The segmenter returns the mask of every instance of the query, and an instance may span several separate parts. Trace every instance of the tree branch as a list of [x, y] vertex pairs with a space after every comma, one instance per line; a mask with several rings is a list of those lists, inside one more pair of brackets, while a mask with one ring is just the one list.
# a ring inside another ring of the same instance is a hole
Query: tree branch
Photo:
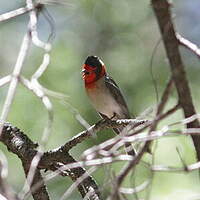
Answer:
[[[22, 161], [25, 173], [27, 174], [32, 160], [37, 153], [37, 149], [38, 145], [34, 143], [22, 132], [17, 128], [12, 126], [8, 123], [5, 123], [3, 127], [2, 134], [0, 138], [0, 141], [7, 146], [8, 150], [17, 155]], [[33, 196], [35, 200], [49, 200], [48, 194], [46, 190], [46, 187], [43, 181], [39, 169], [46, 169], [50, 170], [55, 171], [60, 167], [59, 163], [62, 163], [63, 165], [76, 162], [76, 160], [68, 153], [60, 151], [59, 152], [51, 151], [43, 154], [39, 163], [33, 181], [32, 188], [34, 188], [32, 192]], [[93, 191], [94, 197], [98, 196], [98, 199], [101, 199], [99, 193], [97, 184], [91, 176], [88, 176], [78, 187], [79, 191], [83, 197], [89, 192], [92, 187], [95, 192], [95, 195]], [[84, 174], [88, 172], [83, 168], [80, 167], [69, 170], [67, 173], [61, 175], [67, 175], [74, 181], [75, 181]], [[38, 183], [39, 180], [39, 186], [35, 188], [34, 185]], [[90, 199], [96, 199], [91, 197], [90, 197]]]
[[[34, 156], [35, 156], [37, 152], [35, 149], [38, 145], [34, 143], [24, 134], [18, 128], [14, 127], [7, 123], [5, 123], [3, 127], [2, 132], [0, 139], [7, 147], [9, 151], [10, 151], [18, 156], [22, 162], [24, 169], [24, 170], [27, 175], [32, 160]], [[41, 183], [41, 184], [40, 188], [39, 188], [32, 193], [35, 200], [49, 200], [49, 197], [44, 183]], [[34, 184], [38, 181], [42, 182], [42, 177], [39, 171], [37, 169], [36, 171], [33, 183]]]
[[[177, 91], [179, 99], [180, 104], [183, 110], [184, 114], [186, 118], [196, 114], [196, 112], [193, 104], [190, 90], [186, 76], [185, 70], [184, 69], [184, 65], [181, 58], [179, 50], [179, 42], [177, 39], [175, 30], [172, 21], [170, 11], [170, 5], [167, 0], [152, 0], [152, 4], [154, 12], [156, 16], [162, 37], [166, 51], [168, 59], [169, 59], [170, 67], [172, 75]], [[200, 160], [200, 136], [192, 136], [193, 141], [196, 151], [198, 160]], [[197, 119], [187, 124], [188, 129], [189, 128], [198, 128], [199, 126], [199, 122]]]
[[80, 143], [87, 138], [92, 136], [99, 131], [100, 131], [107, 128], [115, 128], [124, 126], [129, 125], [130, 125], [134, 128], [140, 125], [144, 124], [148, 122], [148, 120], [127, 119], [116, 120], [105, 119], [107, 120], [101, 120], [94, 125], [92, 126], [88, 129], [78, 134], [71, 139], [59, 149], [56, 151], [68, 151], [73, 147]]
[[199, 58], [200, 58], [200, 50], [198, 46], [190, 41], [181, 36], [180, 34], [176, 33], [176, 36], [180, 44], [181, 45], [188, 49], [192, 52]]
[[[39, 169], [36, 169], [34, 172], [33, 181], [32, 179], [31, 187], [31, 192], [34, 199], [35, 200], [48, 200], [50, 199], [48, 194], [47, 189], [42, 176]], [[23, 159], [22, 162], [23, 167], [27, 178], [27, 175], [28, 177], [31, 161], [29, 160], [27, 161]], [[32, 189], [32, 187], [38, 183], [40, 183], [40, 187], [35, 187], [37, 188]]]
[[[130, 171], [132, 169], [134, 169], [137, 164], [141, 159], [144, 154], [144, 153], [149, 151], [149, 146], [151, 142], [150, 140], [144, 143], [142, 147], [138, 153], [135, 158], [126, 165], [124, 167], [121, 171], [119, 175], [117, 176], [116, 181], [115, 187], [111, 197], [112, 200], [119, 199], [119, 193], [118, 195], [119, 188], [122, 183], [124, 179]], [[179, 104], [175, 105], [172, 109], [168, 110], [165, 114], [161, 115], [168, 99], [170, 93], [172, 88], [173, 82], [172, 78], [170, 78], [164, 91], [162, 95], [161, 100], [157, 108], [156, 116], [151, 125], [150, 124], [150, 129], [148, 133], [149, 136], [154, 130], [155, 130], [157, 125], [160, 121], [160, 120], [167, 116], [167, 115], [172, 113], [178, 109], [179, 108]], [[162, 116], [164, 117], [162, 118], [161, 116]]]
[[30, 45], [30, 36], [28, 32], [24, 36], [20, 51], [18, 55], [18, 57], [12, 74], [9, 87], [4, 105], [2, 111], [0, 118], [0, 136], [2, 130], [3, 124], [6, 120], [9, 112], [10, 110], [11, 105], [13, 101], [18, 83], [19, 80], [18, 79], [21, 72], [22, 67], [26, 57], [28, 50], [28, 49]]

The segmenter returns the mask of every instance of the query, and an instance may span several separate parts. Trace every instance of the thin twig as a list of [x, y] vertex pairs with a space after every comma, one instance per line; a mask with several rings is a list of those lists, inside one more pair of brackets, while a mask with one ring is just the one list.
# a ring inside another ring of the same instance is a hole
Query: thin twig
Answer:
[[3, 125], [4, 124], [6, 120], [12, 104], [15, 94], [16, 90], [19, 80], [20, 79], [18, 79], [22, 69], [23, 64], [27, 55], [30, 44], [30, 40], [31, 41], [29, 33], [27, 32], [24, 37], [23, 40], [18, 56], [14, 69], [12, 75], [9, 87], [2, 111], [0, 118], [0, 136], [2, 131]]
[[120, 193], [128, 194], [132, 194], [140, 192], [144, 190], [149, 186], [150, 182], [149, 181], [145, 181], [145, 182], [138, 186], [134, 188], [126, 188], [120, 187], [119, 189]]
[[159, 104], [157, 110], [156, 116], [160, 115], [163, 111], [168, 99], [172, 88], [173, 82], [173, 80], [171, 76], [166, 86], [162, 96]]
[[9, 76], [6, 76], [0, 79], [0, 87], [1, 87], [5, 85], [10, 82], [11, 78], [11, 75], [7, 75]]
[[151, 166], [151, 170], [153, 171], [160, 172], [177, 172], [175, 173], [180, 172], [189, 172], [193, 171], [198, 170], [200, 169], [200, 162], [198, 162], [188, 165], [183, 166], [185, 167], [175, 167], [160, 165], [155, 165]]
[[181, 36], [179, 33], [176, 33], [176, 36], [180, 44], [191, 51], [199, 58], [200, 58], [200, 48], [195, 44]]
[[24, 77], [22, 76], [20, 76], [19, 80], [25, 87], [31, 91], [39, 98], [40, 98], [43, 104], [47, 110], [48, 112], [48, 118], [47, 125], [46, 125], [42, 135], [41, 144], [44, 147], [46, 144], [48, 140], [50, 134], [53, 121], [53, 109], [52, 104], [50, 100], [47, 95], [43, 92], [43, 89], [36, 84], [33, 83], [35, 82], [30, 81]]
[[18, 16], [22, 15], [34, 9], [34, 7], [21, 7], [23, 8], [19, 8], [15, 10], [8, 12], [4, 14], [1, 14], [0, 17], [0, 22], [13, 18], [17, 17]]
[[[29, 12], [30, 18], [30, 23], [29, 27], [31, 35], [31, 38], [34, 45], [38, 46], [38, 47], [43, 49], [47, 52], [49, 52], [51, 49], [51, 45], [50, 43], [46, 43], [41, 41], [38, 36], [37, 27], [37, 19], [39, 12], [40, 11], [42, 10], [41, 9], [37, 10], [37, 13], [36, 10], [32, 10]], [[33, 0], [26, 0], [27, 6], [28, 7], [34, 7]]]

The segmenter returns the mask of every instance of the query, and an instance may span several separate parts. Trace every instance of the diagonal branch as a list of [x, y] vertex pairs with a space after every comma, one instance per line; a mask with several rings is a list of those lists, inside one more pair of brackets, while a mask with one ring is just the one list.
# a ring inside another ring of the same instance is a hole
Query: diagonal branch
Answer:
[[23, 8], [19, 8], [15, 10], [5, 13], [0, 15], [0, 22], [5, 21], [9, 19], [14, 18], [18, 16], [22, 15], [28, 12], [29, 12], [29, 11], [34, 9], [34, 7], [28, 7], [30, 8], [26, 7], [21, 7]]
[[15, 18], [19, 16], [27, 13], [35, 9], [41, 9], [41, 8], [43, 5], [41, 3], [37, 2], [33, 5], [29, 6], [26, 5], [25, 7], [19, 8], [15, 10], [8, 12], [5, 13], [0, 15], [0, 22], [5, 21], [10, 19]]
[[[17, 128], [12, 126], [8, 123], [5, 123], [3, 127], [2, 134], [0, 140], [3, 144], [7, 146], [8, 150], [15, 154], [19, 157], [23, 164], [24, 169], [26, 174], [28, 173], [32, 160], [37, 153], [36, 149], [38, 145], [34, 143], [22, 132]], [[39, 186], [32, 190], [32, 193], [35, 200], [47, 200], [49, 199], [47, 191], [41, 175], [39, 169], [45, 169], [55, 171], [60, 167], [59, 164], [60, 163], [64, 165], [76, 162], [76, 161], [69, 153], [60, 151], [56, 153], [50, 151], [43, 154], [37, 168], [36, 172], [35, 172], [32, 184], [32, 189], [39, 181]], [[101, 200], [100, 195], [98, 189], [98, 187], [94, 179], [89, 175], [78, 187], [80, 193], [83, 197], [93, 188], [95, 198], [97, 196]], [[64, 174], [63, 172], [62, 175], [69, 176], [74, 182], [80, 177], [87, 172], [83, 167], [79, 167], [69, 170]]]
[[176, 33], [176, 36], [180, 44], [181, 45], [193, 52], [199, 59], [200, 57], [200, 48], [195, 44], [185, 38], [180, 35], [181, 34]]
[[2, 111], [0, 118], [0, 136], [2, 130], [3, 124], [6, 120], [12, 104], [15, 94], [16, 90], [19, 80], [20, 79], [18, 79], [21, 72], [22, 67], [25, 59], [28, 52], [29, 47], [30, 45], [30, 41], [31, 41], [29, 33], [27, 32], [24, 37], [23, 40], [19, 54], [14, 68], [10, 82], [10, 83], [6, 98]]
[[[31, 192], [34, 199], [35, 200], [48, 200], [50, 199], [48, 194], [46, 186], [44, 182], [43, 178], [39, 169], [36, 169], [34, 172], [33, 181], [32, 179], [31, 186]], [[30, 164], [31, 164], [30, 160], [26, 161], [27, 160], [22, 160], [22, 163], [26, 177], [29, 175], [30, 168]], [[35, 184], [38, 184], [36, 183], [40, 183], [40, 187], [39, 187], [32, 189], [33, 188]]]
[[101, 120], [94, 125], [89, 128], [86, 130], [78, 134], [71, 139], [58, 150], [59, 151], [69, 151], [72, 147], [78, 145], [76, 144], [80, 143], [87, 138], [92, 136], [99, 131], [104, 129], [107, 128], [113, 128], [129, 125], [131, 124], [133, 128], [134, 128], [143, 124], [145, 124], [149, 121], [147, 120], [127, 119], [117, 120], [111, 120], [107, 119], [105, 120]]
[[10, 82], [11, 78], [11, 75], [8, 75], [0, 79], [0, 87], [4, 86], [5, 85]]
[[[152, 0], [152, 6], [157, 19], [160, 30], [166, 51], [168, 59], [169, 59], [170, 67], [172, 75], [177, 91], [180, 104], [183, 110], [184, 114], [186, 118], [196, 114], [196, 113], [192, 100], [191, 94], [184, 67], [184, 65], [181, 58], [179, 48], [179, 42], [177, 39], [175, 30], [173, 24], [170, 11], [170, 5], [167, 0]], [[200, 136], [192, 136], [193, 141], [196, 151], [198, 160], [200, 160]], [[197, 119], [187, 124], [188, 129], [189, 128], [198, 128], [199, 126], [199, 122]]]

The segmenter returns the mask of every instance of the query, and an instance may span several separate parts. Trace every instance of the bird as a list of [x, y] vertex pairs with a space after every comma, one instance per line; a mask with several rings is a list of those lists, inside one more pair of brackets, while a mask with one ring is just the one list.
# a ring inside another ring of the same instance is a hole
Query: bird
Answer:
[[[129, 119], [131, 118], [127, 104], [118, 85], [116, 83], [106, 71], [106, 67], [102, 60], [98, 57], [92, 55], [87, 57], [82, 67], [82, 79], [83, 79], [86, 92], [92, 104], [95, 109], [103, 119], [116, 119], [114, 120], [121, 119]], [[130, 142], [125, 142], [125, 148], [128, 155], [135, 156], [136, 152], [132, 146]], [[118, 134], [122, 133], [123, 127], [119, 128], [113, 128], [114, 132]]]

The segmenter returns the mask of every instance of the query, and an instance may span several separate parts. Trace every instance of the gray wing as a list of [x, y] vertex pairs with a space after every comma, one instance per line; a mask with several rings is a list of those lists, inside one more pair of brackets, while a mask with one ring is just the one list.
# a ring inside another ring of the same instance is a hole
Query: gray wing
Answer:
[[[123, 110], [124, 114], [126, 118], [131, 118], [129, 112], [128, 107], [124, 98], [121, 92], [119, 87], [118, 86], [112, 78], [108, 76], [106, 76], [105, 79], [105, 83], [107, 87], [118, 102], [121, 106]], [[131, 143], [127, 142], [126, 141], [125, 146], [126, 150], [129, 155], [134, 156], [136, 155], [136, 151], [135, 150], [132, 146]], [[114, 132], [118, 134], [123, 130], [123, 127], [119, 128], [113, 128]], [[99, 113], [102, 118], [106, 118], [106, 116], [101, 113]]]
[[116, 83], [111, 77], [107, 75], [105, 78], [105, 83], [107, 87], [110, 91], [119, 104], [120, 104], [124, 114], [126, 118], [131, 118], [129, 112], [128, 107], [124, 98], [120, 90], [120, 89]]

